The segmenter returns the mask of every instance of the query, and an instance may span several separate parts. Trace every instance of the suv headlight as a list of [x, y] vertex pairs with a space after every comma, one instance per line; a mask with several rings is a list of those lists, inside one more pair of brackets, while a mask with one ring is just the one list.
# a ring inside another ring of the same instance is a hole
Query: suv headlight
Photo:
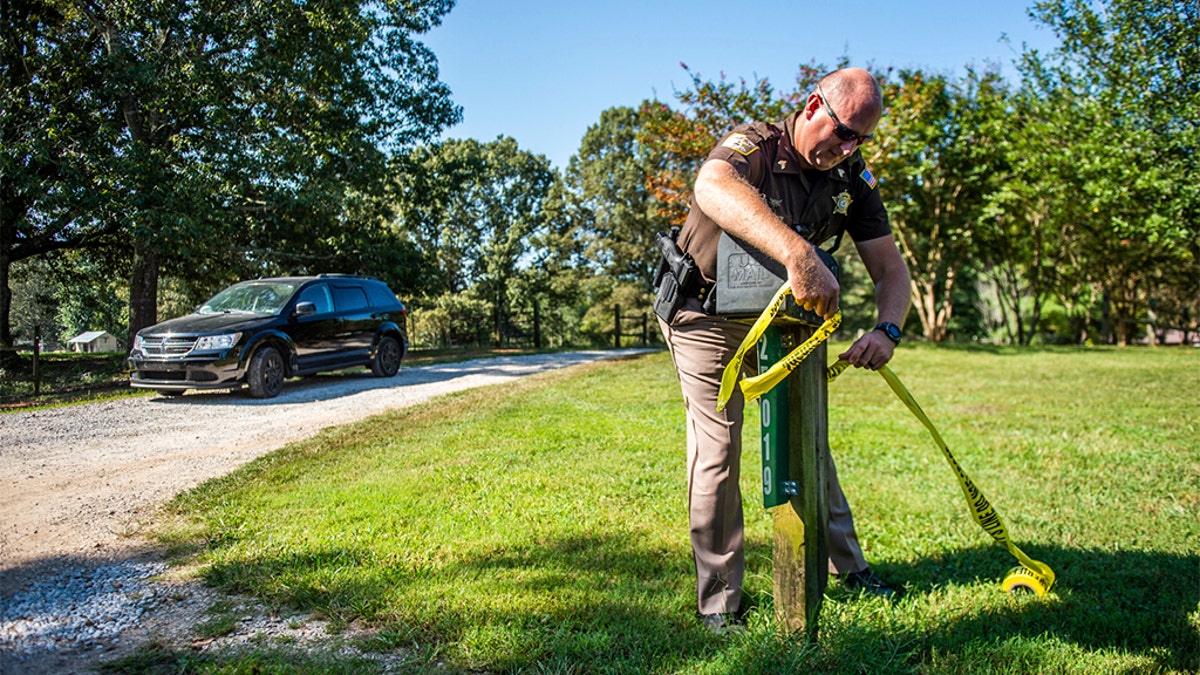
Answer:
[[192, 348], [197, 351], [203, 351], [229, 349], [237, 343], [241, 335], [240, 331], [239, 333], [199, 337]]
[[133, 342], [132, 349], [134, 351], [143, 351], [145, 341], [141, 334], [136, 334]]

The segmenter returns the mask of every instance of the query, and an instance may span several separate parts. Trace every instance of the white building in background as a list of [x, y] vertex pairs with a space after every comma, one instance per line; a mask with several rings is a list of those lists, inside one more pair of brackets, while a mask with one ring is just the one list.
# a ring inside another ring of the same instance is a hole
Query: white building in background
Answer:
[[105, 331], [87, 331], [67, 341], [72, 351], [80, 353], [91, 353], [116, 352], [122, 350], [118, 341], [113, 335]]

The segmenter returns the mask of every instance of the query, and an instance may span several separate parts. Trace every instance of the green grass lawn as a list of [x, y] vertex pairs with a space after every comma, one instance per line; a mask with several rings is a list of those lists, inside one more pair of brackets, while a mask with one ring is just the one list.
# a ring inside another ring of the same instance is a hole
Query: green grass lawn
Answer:
[[[850, 370], [830, 386], [831, 442], [867, 555], [876, 571], [908, 591], [898, 604], [851, 599], [832, 584], [822, 611], [818, 645], [778, 633], [772, 604], [771, 515], [761, 508], [757, 452], [748, 451], [743, 461], [751, 609], [748, 633], [724, 639], [707, 634], [697, 622], [686, 512], [683, 408], [670, 360], [664, 352], [529, 377], [510, 385], [466, 392], [321, 433], [178, 497], [159, 533], [183, 558], [199, 561], [209, 583], [281, 606], [319, 612], [340, 625], [370, 626], [379, 633], [366, 647], [403, 654], [413, 672], [620, 673], [1123, 673], [1194, 672], [1200, 659], [1200, 351], [1181, 349], [1004, 349], [915, 347], [900, 348], [892, 366], [930, 416], [965, 470], [996, 506], [1018, 546], [1056, 571], [1058, 583], [1046, 598], [1005, 594], [998, 583], [1015, 561], [972, 522], [957, 483], [935, 444], [876, 374]], [[372, 672], [372, 664], [347, 659], [324, 661], [267, 648], [250, 656], [204, 657], [175, 655], [181, 672]], [[751, 419], [745, 447], [757, 448], [757, 419]]]

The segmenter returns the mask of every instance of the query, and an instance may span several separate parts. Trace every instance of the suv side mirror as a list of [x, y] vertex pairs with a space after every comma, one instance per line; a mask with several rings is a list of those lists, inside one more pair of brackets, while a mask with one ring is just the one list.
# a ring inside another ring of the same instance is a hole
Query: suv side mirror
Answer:
[[294, 313], [295, 316], [302, 316], [316, 313], [316, 305], [312, 302], [306, 301], [297, 303]]

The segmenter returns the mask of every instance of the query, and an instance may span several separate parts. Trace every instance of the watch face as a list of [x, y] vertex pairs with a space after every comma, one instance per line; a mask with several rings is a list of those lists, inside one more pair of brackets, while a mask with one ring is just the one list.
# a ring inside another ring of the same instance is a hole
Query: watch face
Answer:
[[885, 326], [885, 330], [889, 336], [894, 340], [899, 340], [901, 336], [900, 330], [895, 326], [890, 324]]

